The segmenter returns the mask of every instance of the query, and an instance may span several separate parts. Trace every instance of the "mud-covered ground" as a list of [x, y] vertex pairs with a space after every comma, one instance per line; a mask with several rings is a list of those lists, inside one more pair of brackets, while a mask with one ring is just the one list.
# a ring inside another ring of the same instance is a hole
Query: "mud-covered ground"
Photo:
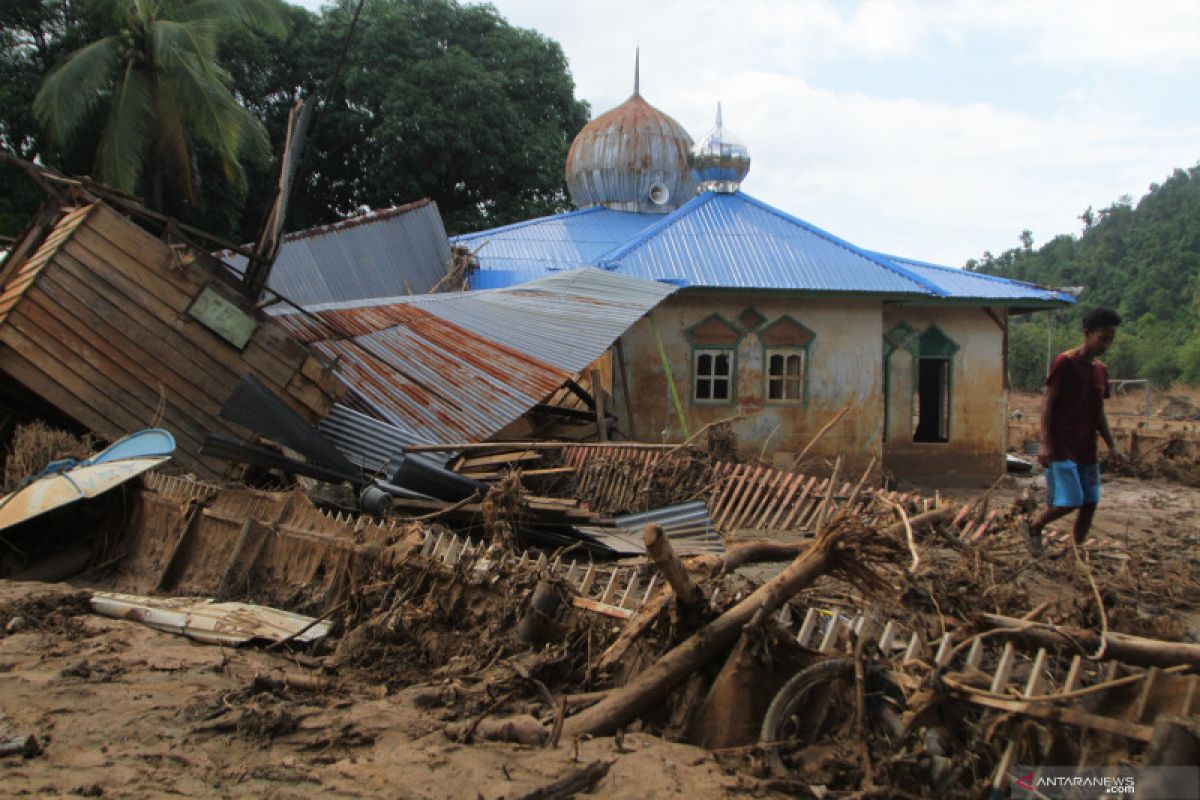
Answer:
[[[738, 787], [738, 778], [724, 774], [706, 751], [636, 733], [625, 734], [619, 746], [611, 737], [553, 749], [509, 744], [456, 744], [441, 731], [456, 716], [453, 708], [419, 708], [436, 704], [427, 688], [415, 687], [394, 692], [347, 677], [317, 689], [288, 688], [286, 677], [311, 672], [291, 658], [255, 648], [230, 649], [196, 643], [131, 622], [89, 614], [72, 586], [0, 582], [0, 605], [6, 617], [18, 610], [27, 626], [0, 639], [0, 728], [35, 736], [43, 751], [37, 755], [0, 757], [2, 796], [205, 797], [263, 797], [514, 798], [547, 784], [593, 761], [614, 761], [596, 791], [611, 797], [719, 797]], [[255, 676], [276, 680], [255, 688]]]
[[[400, 681], [359, 669], [319, 677], [314, 656], [266, 652], [262, 647], [220, 648], [90, 613], [80, 587], [0, 581], [0, 739], [32, 733], [42, 749], [38, 755], [0, 757], [0, 784], [3, 796], [204, 797], [519, 797], [595, 761], [612, 761], [610, 771], [590, 792], [601, 797], [686, 797], [772, 796], [771, 784], [731, 771], [710, 752], [643, 733], [564, 744], [556, 749], [500, 743], [458, 744], [444, 732], [448, 724], [472, 722], [480, 707], [445, 701], [465, 678], [435, 669], [412, 670]], [[1200, 489], [1122, 478], [1106, 480], [1090, 558], [1111, 630], [1196, 640], [1200, 635], [1194, 576], [1200, 573]], [[941, 602], [1014, 613], [1051, 600], [1050, 618], [1095, 627], [1092, 591], [1069, 557], [1033, 563], [1012, 531], [985, 543], [977, 568], [965, 563], [939, 576]], [[991, 501], [1004, 507], [1036, 487], [1037, 479], [1006, 479]]]

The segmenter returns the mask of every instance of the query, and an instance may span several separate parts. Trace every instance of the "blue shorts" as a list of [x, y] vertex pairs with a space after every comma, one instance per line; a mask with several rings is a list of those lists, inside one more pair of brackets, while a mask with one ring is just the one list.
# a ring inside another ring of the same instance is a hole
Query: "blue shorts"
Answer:
[[1081, 465], [1069, 460], [1052, 462], [1050, 467], [1045, 470], [1048, 504], [1055, 507], [1066, 508], [1075, 508], [1085, 505], [1096, 505], [1100, 498], [1100, 476], [1098, 463], [1085, 464]]

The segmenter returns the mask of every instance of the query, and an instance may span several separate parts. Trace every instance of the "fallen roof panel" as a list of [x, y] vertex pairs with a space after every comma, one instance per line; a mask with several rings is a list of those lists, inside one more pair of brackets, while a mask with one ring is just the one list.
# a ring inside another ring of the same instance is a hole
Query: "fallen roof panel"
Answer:
[[356, 406], [422, 439], [447, 442], [478, 441], [488, 438], [528, 410], [601, 355], [628, 328], [677, 289], [672, 286], [592, 269], [565, 272], [504, 289], [309, 306], [305, 314], [283, 313], [278, 317], [289, 331], [337, 364], [337, 374], [357, 398]]

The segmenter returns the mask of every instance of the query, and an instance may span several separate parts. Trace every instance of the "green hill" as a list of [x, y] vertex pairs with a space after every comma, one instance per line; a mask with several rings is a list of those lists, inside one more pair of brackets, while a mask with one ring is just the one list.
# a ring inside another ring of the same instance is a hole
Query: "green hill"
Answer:
[[[1079, 319], [1087, 309], [1099, 306], [1115, 307], [1124, 319], [1116, 343], [1105, 358], [1113, 378], [1147, 378], [1161, 388], [1177, 382], [1200, 386], [1200, 164], [1187, 170], [1177, 169], [1162, 185], [1154, 184], [1135, 206], [1127, 195], [1100, 212], [1089, 208], [1080, 217], [1084, 231], [1078, 236], [1062, 234], [1035, 250], [1029, 230], [1021, 233], [1022, 246], [994, 256], [989, 252], [965, 265], [971, 270], [1054, 287], [1085, 287], [1077, 306], [1054, 315], [1052, 351], [1059, 352], [1079, 342]], [[1010, 329], [1009, 362], [1013, 388], [1036, 391], [1045, 372], [1047, 325], [1045, 313], [1014, 319]]]

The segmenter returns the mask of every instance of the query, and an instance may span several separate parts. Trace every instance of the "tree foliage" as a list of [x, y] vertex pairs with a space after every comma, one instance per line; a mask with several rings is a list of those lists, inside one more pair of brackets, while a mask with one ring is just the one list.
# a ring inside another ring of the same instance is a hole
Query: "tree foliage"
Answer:
[[[1114, 307], [1124, 318], [1116, 342], [1105, 358], [1114, 378], [1146, 378], [1162, 388], [1178, 381], [1200, 386], [1200, 167], [1176, 170], [1162, 185], [1154, 184], [1136, 206], [1128, 195], [1103, 210], [1088, 209], [1079, 216], [1084, 228], [1080, 236], [1059, 235], [1039, 248], [1031, 248], [1032, 236], [1021, 235], [1022, 246], [995, 256], [989, 253], [966, 264], [968, 269], [1054, 287], [1084, 287], [1077, 306], [1057, 313], [1052, 328], [1054, 353], [1078, 343], [1080, 318], [1087, 309], [1102, 306]], [[1039, 314], [1010, 325], [1009, 371], [1015, 388], [1035, 391], [1044, 375], [1047, 320]]]
[[[233, 96], [264, 128], [275, 158], [281, 149], [289, 109], [296, 99], [318, 90], [321, 98], [286, 227], [295, 230], [336, 221], [364, 207], [384, 207], [430, 196], [437, 201], [450, 232], [461, 232], [559, 211], [569, 207], [563, 172], [567, 147], [588, 118], [588, 106], [574, 98], [574, 87], [562, 48], [539, 33], [510, 26], [491, 6], [463, 6], [453, 0], [367, 0], [337, 80], [333, 80], [356, 2], [342, 0], [317, 14], [287, 6], [286, 33], [280, 38], [242, 27], [223, 26], [215, 38], [214, 62], [228, 74]], [[97, 158], [95, 136], [56, 139], [34, 119], [31, 91], [67, 54], [115, 34], [113, 7], [139, 4], [168, 9], [193, 3], [140, 0], [0, 0], [0, 36], [22, 45], [0, 56], [0, 77], [14, 76], [0, 92], [0, 143], [19, 154], [79, 174], [116, 163], [110, 153]], [[229, 181], [226, 141], [198, 139], [190, 154], [201, 191], [193, 203], [165, 201], [168, 211], [192, 223], [243, 242], [253, 237], [274, 190], [276, 158], [257, 163], [240, 155], [235, 164], [247, 176], [243, 187]], [[12, 169], [0, 170], [0, 232], [14, 233], [36, 205], [37, 195]], [[84, 92], [76, 105], [45, 121], [73, 122], [79, 131], [101, 130], [104, 126], [103, 92]], [[113, 51], [98, 47], [80, 55], [108, 70], [114, 66]], [[100, 81], [100, 72], [75, 73], [76, 87], [118, 86]], [[237, 5], [236, 0], [192, 0], [206, 7]], [[146, 106], [146, 93], [133, 86], [133, 106]], [[54, 98], [69, 107], [70, 95], [58, 94]]]
[[[268, 142], [262, 124], [239, 104], [232, 93], [232, 79], [217, 61], [217, 36], [236, 25], [277, 35], [283, 32], [280, 8], [274, 0], [114, 0], [108, 12], [110, 32], [66, 55], [44, 78], [33, 103], [33, 112], [54, 143], [63, 146], [81, 137], [96, 139], [95, 168], [98, 179], [127, 193], [151, 188], [155, 207], [162, 207], [166, 190], [194, 202], [197, 180], [196, 148], [201, 145], [216, 156], [224, 180], [237, 186], [243, 182], [242, 159], [266, 160]], [[86, 125], [101, 108], [103, 121], [98, 138]]]

